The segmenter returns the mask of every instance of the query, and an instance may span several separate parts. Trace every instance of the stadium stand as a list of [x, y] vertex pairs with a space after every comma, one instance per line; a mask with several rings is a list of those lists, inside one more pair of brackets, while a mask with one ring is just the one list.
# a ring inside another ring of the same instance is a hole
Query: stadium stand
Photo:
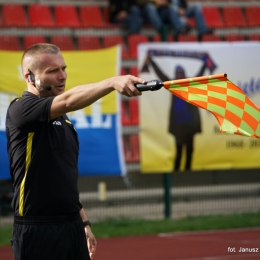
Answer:
[[130, 120], [130, 125], [138, 125], [139, 123], [139, 108], [138, 99], [136, 98], [134, 99], [129, 99], [129, 104]]
[[96, 36], [90, 35], [92, 36], [85, 35], [83, 36], [79, 36], [77, 40], [78, 50], [93, 50], [100, 49], [101, 47], [100, 41], [98, 37]]
[[129, 68], [129, 72], [131, 75], [138, 76], [138, 70], [137, 66], [133, 66]]
[[260, 6], [256, 6], [255, 5], [251, 6], [246, 6], [245, 9], [245, 16], [247, 24], [247, 25], [251, 27], [260, 26]]
[[244, 41], [245, 39], [243, 35], [237, 34], [229, 34], [225, 36], [225, 41], [233, 42], [234, 41]]
[[29, 17], [30, 25], [34, 27], [46, 27], [53, 28], [55, 25], [54, 19], [53, 17], [49, 6], [40, 4], [31, 4], [28, 8], [28, 13]]
[[139, 142], [139, 138], [138, 134], [134, 134], [132, 135], [128, 135], [123, 137], [123, 141], [124, 149], [125, 159], [127, 163], [132, 163], [139, 162], [140, 160]]
[[128, 50], [125, 42], [123, 37], [120, 35], [106, 35], [104, 36], [103, 37], [103, 47], [108, 48], [106, 47], [110, 47], [114, 45], [120, 44], [122, 49], [122, 58], [124, 59], [128, 59], [129, 57]]
[[68, 5], [60, 4], [61, 5], [56, 5], [54, 8], [55, 18], [56, 22], [56, 26], [63, 27], [78, 28], [81, 26], [79, 18], [76, 7], [72, 5]]
[[139, 123], [139, 111], [138, 100], [137, 98], [135, 99], [130, 99], [126, 101], [122, 101], [121, 105], [122, 113], [122, 124], [125, 125], [138, 125]]
[[67, 35], [55, 35], [51, 37], [50, 41], [51, 43], [56, 45], [59, 46], [60, 49], [64, 51], [69, 50], [75, 50], [72, 37]]
[[223, 28], [224, 26], [223, 20], [221, 16], [220, 10], [216, 7], [212, 6], [203, 6], [202, 11], [205, 18], [205, 21], [208, 27], [213, 28]]
[[[161, 42], [162, 40], [162, 39], [161, 35], [157, 33], [158, 34], [155, 34], [152, 38], [152, 42]], [[167, 35], [167, 42], [173, 42], [174, 41], [173, 36], [174, 35], [169, 35], [171, 34]]]
[[7, 35], [3, 35], [5, 36], [0, 36], [0, 50], [11, 50], [16, 51], [21, 50], [21, 47], [19, 39], [17, 36]]
[[83, 6], [79, 7], [80, 15], [81, 22], [83, 27], [105, 27], [106, 25], [101, 10], [98, 6], [93, 6], [85, 5], [87, 6]]
[[140, 34], [132, 34], [127, 37], [127, 42], [129, 50], [130, 58], [135, 59], [137, 58], [137, 45], [140, 43], [144, 43], [149, 42], [149, 40], [147, 36]]
[[236, 6], [224, 6], [222, 10], [223, 12], [223, 17], [224, 23], [226, 27], [245, 27], [246, 25], [245, 20], [243, 15], [242, 10], [240, 7]]
[[180, 36], [179, 34], [179, 37], [178, 41], [181, 42], [195, 42], [197, 41], [197, 37], [195, 35], [185, 34], [181, 34]]
[[131, 125], [130, 124], [130, 117], [129, 106], [128, 102], [127, 102], [123, 100], [121, 102], [121, 122], [123, 126]]
[[38, 43], [43, 43], [47, 42], [45, 37], [41, 35], [28, 35], [24, 36], [23, 40], [23, 44], [24, 50], [25, 50], [32, 45]]
[[212, 34], [210, 35], [203, 35], [202, 37], [202, 41], [205, 42], [215, 42], [222, 41], [221, 37], [218, 35]]
[[260, 41], [260, 34], [251, 34], [248, 36], [248, 40], [251, 41]]
[[26, 27], [29, 25], [24, 6], [20, 4], [4, 4], [2, 7], [3, 26], [8, 27]]

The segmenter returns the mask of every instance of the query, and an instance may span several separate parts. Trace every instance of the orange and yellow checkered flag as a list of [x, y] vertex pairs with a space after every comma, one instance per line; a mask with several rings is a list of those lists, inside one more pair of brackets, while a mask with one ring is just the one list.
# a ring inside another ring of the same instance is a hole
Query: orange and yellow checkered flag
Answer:
[[163, 86], [173, 94], [186, 101], [194, 105], [209, 111], [216, 117], [220, 126], [220, 132], [247, 136], [255, 138], [260, 138], [260, 110], [246, 95], [242, 90], [228, 79], [226, 74], [218, 74], [213, 75], [177, 80], [163, 82]]

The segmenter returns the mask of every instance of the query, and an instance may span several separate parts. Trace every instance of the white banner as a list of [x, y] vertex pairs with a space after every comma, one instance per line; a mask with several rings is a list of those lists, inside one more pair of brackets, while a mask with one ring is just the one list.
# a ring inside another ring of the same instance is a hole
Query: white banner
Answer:
[[[232, 169], [237, 168], [256, 168], [260, 166], [260, 140], [246, 137], [219, 133], [219, 126], [215, 117], [208, 111], [198, 108], [196, 113], [194, 108], [187, 107], [164, 88], [157, 91], [144, 93], [140, 98], [140, 122], [141, 166], [142, 172], [153, 173], [170, 172], [174, 170]], [[260, 44], [256, 42], [225, 42], [221, 43], [158, 43], [140, 44], [138, 48], [138, 62], [139, 76], [146, 80], [158, 79], [162, 81], [178, 79], [178, 73], [184, 73], [184, 78], [215, 74], [227, 73], [228, 78], [235, 84], [240, 87], [255, 104], [260, 108]], [[174, 120], [172, 114], [176, 115]]]

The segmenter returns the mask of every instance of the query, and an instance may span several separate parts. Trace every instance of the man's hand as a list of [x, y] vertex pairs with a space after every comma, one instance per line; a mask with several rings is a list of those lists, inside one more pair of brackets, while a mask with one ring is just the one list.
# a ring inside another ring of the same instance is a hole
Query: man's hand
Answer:
[[133, 85], [136, 83], [144, 84], [145, 82], [143, 79], [136, 77], [132, 75], [126, 75], [124, 76], [118, 76], [107, 79], [109, 85], [113, 85], [112, 86], [115, 90], [121, 94], [126, 96], [131, 97], [142, 95], [142, 93]]
[[185, 16], [185, 9], [183, 8], [179, 8], [178, 10], [178, 14], [183, 17]]
[[124, 21], [126, 18], [128, 14], [126, 11], [123, 10], [121, 11], [117, 14], [116, 19], [120, 21]]
[[90, 226], [86, 226], [85, 229], [86, 239], [89, 252], [90, 258], [90, 259], [94, 259], [94, 257], [96, 250], [97, 246], [97, 242], [91, 230]]

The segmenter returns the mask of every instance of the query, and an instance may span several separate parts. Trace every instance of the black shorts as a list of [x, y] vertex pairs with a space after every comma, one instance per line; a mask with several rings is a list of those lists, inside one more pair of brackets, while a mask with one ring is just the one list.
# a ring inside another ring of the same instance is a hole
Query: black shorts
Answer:
[[45, 218], [15, 217], [14, 222], [11, 244], [14, 256], [14, 260], [90, 260], [83, 224], [79, 214], [68, 216], [58, 218]]

